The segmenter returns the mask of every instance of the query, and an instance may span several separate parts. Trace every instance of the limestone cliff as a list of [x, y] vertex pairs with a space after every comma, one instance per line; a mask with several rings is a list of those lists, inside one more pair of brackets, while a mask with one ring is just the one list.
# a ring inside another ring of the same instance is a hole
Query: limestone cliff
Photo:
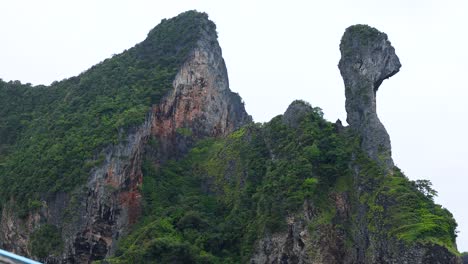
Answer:
[[135, 224], [141, 214], [141, 196], [140, 189], [143, 175], [141, 171], [142, 157], [148, 140], [154, 140], [159, 143], [157, 147], [151, 149], [153, 162], [159, 164], [170, 158], [176, 158], [184, 155], [195, 141], [207, 137], [223, 137], [251, 121], [251, 117], [246, 113], [240, 97], [229, 89], [227, 71], [217, 39], [216, 33], [213, 28], [206, 28], [201, 35], [196, 47], [190, 54], [186, 61], [180, 68], [173, 82], [173, 88], [158, 105], [154, 105], [144, 124], [131, 133], [126, 140], [127, 144], [114, 148], [110, 148], [106, 154], [106, 160], [103, 166], [95, 170], [88, 182], [88, 190], [85, 215], [86, 224], [69, 248], [74, 259], [78, 259], [80, 263], [103, 258], [113, 253], [115, 249], [115, 244], [119, 237], [126, 232], [131, 225]]
[[390, 169], [394, 166], [391, 156], [391, 146], [389, 136], [377, 115], [376, 108], [376, 94], [380, 86], [384, 80], [393, 76], [400, 70], [401, 64], [386, 34], [366, 25], [356, 25], [347, 28], [342, 38], [340, 46], [341, 56], [339, 67], [345, 86], [347, 121], [350, 126], [360, 134], [362, 141], [361, 145], [364, 151], [373, 159], [384, 164]]
[[181, 151], [185, 152], [189, 146], [183, 137], [195, 140], [207, 137], [214, 137], [225, 136], [241, 126], [252, 121], [250, 116], [246, 113], [243, 104], [239, 95], [230, 91], [227, 71], [214, 28], [203, 31], [196, 47], [190, 55], [189, 59], [185, 62], [178, 72], [173, 83], [174, 88], [153, 110], [153, 116], [151, 128], [151, 134], [157, 137], [161, 143], [158, 149], [163, 158], [171, 157]]
[[[77, 188], [71, 193], [57, 193], [55, 197], [44, 202], [39, 211], [30, 213], [26, 218], [19, 218], [13, 210], [14, 202], [3, 207], [0, 235], [0, 245], [7, 250], [26, 256], [35, 256], [31, 252], [31, 235], [42, 226], [48, 224], [55, 226], [61, 231], [63, 244], [59, 255], [40, 258], [47, 263], [88, 263], [111, 255], [115, 250], [117, 240], [128, 231], [129, 227], [135, 224], [142, 212], [142, 199], [140, 191], [143, 177], [141, 168], [145, 147], [150, 142], [158, 142], [156, 147], [152, 147], [154, 162], [159, 164], [170, 158], [182, 157], [194, 142], [205, 137], [223, 137], [243, 125], [251, 122], [251, 118], [245, 111], [243, 103], [238, 95], [230, 91], [227, 71], [217, 39], [217, 33], [214, 25], [205, 14], [201, 14], [202, 26], [195, 45], [179, 68], [172, 83], [172, 87], [159, 103], [152, 106], [143, 124], [119, 132], [124, 139], [120, 143], [106, 147], [99, 155], [103, 162], [93, 169], [86, 184]], [[147, 45], [152, 40], [146, 40], [143, 45]], [[64, 211], [70, 212], [64, 217]]]

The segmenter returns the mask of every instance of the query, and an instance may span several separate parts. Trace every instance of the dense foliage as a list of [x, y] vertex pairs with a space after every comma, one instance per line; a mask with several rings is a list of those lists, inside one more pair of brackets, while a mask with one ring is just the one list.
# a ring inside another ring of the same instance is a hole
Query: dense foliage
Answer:
[[149, 160], [145, 162], [143, 189], [145, 200], [145, 216], [133, 233], [122, 241], [118, 257], [112, 261], [125, 263], [129, 261], [145, 262], [152, 260], [163, 263], [243, 263], [250, 256], [254, 242], [262, 233], [282, 230], [285, 226], [284, 218], [296, 212], [306, 199], [312, 197], [317, 186], [326, 189], [335, 176], [346, 169], [346, 157], [339, 146], [345, 146], [343, 139], [337, 136], [332, 125], [321, 118], [321, 112], [317, 110], [309, 113], [299, 130], [292, 129], [285, 125], [280, 116], [265, 125], [250, 125], [235, 132], [225, 139], [206, 139], [193, 148], [186, 158], [178, 162], [172, 161], [157, 169]]
[[[415, 183], [411, 182], [399, 172], [391, 176], [384, 176], [383, 171], [360, 152], [354, 136], [347, 133], [338, 133], [336, 127], [323, 119], [319, 109], [310, 108], [297, 129], [287, 126], [280, 115], [264, 125], [253, 124], [240, 129], [224, 139], [208, 139], [198, 143], [184, 159], [170, 162], [158, 168], [148, 158], [144, 165], [144, 180], [142, 189], [145, 199], [145, 215], [129, 235], [121, 240], [116, 257], [108, 260], [112, 263], [144, 262], [167, 263], [247, 263], [255, 247], [255, 242], [268, 233], [284, 231], [287, 226], [287, 218], [291, 216], [300, 217], [305, 200], [316, 205], [318, 214], [308, 227], [313, 235], [324, 226], [333, 226], [352, 236], [353, 223], [339, 221], [332, 199], [333, 193], [344, 193], [369, 205], [368, 214], [369, 231], [378, 234], [389, 230], [388, 239], [395, 237], [406, 242], [436, 243], [453, 249], [455, 223], [451, 215], [418, 190]], [[355, 182], [351, 169], [352, 165], [362, 169], [362, 178]], [[383, 200], [378, 198], [384, 196], [395, 201], [387, 205], [389, 210], [383, 210]], [[356, 193], [354, 187], [360, 183], [368, 192]]]
[[125, 136], [125, 131], [134, 126], [142, 124], [151, 105], [157, 103], [171, 87], [177, 70], [196, 44], [202, 30], [206, 27], [215, 28], [214, 24], [207, 22], [206, 14], [190, 11], [169, 20], [165, 20], [149, 33], [147, 39], [133, 48], [104, 61], [78, 76], [54, 83], [50, 86], [38, 86], [22, 85], [18, 82], [0, 82], [0, 192], [1, 205], [14, 196], [23, 214], [38, 204], [38, 200], [46, 199], [58, 191], [63, 192], [69, 191], [87, 179], [90, 169], [100, 163], [100, 152], [106, 146], [120, 142]]
[[53, 225], [45, 224], [38, 229], [32, 234], [31, 239], [31, 245], [32, 253], [36, 256], [42, 258], [52, 255], [56, 255], [60, 254], [63, 247], [63, 244], [59, 230]]
[[[381, 236], [385, 239], [389, 240], [395, 237], [407, 243], [412, 243], [417, 242], [425, 244], [436, 244], [445, 247], [454, 254], [458, 254], [455, 243], [456, 237], [456, 231], [457, 224], [452, 215], [448, 210], [433, 202], [434, 191], [430, 187], [427, 180], [423, 181], [426, 186], [421, 190], [421, 181], [409, 181], [397, 167], [391, 175], [385, 175], [383, 170], [372, 162], [361, 160], [362, 168], [362, 186], [369, 187], [369, 192], [363, 194], [360, 198], [361, 202], [369, 206], [368, 216], [369, 224], [369, 230]], [[426, 191], [429, 186], [430, 192]]]

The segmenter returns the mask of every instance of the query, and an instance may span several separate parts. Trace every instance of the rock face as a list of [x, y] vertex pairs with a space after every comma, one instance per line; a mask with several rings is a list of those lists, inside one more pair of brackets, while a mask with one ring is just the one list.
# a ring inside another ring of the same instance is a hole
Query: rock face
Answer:
[[311, 106], [307, 103], [304, 101], [298, 100], [294, 100], [288, 107], [286, 111], [283, 116], [283, 122], [289, 126], [295, 128], [299, 126], [300, 122], [307, 113], [311, 113], [313, 110]]
[[150, 122], [146, 121], [143, 125], [129, 134], [126, 141], [127, 143], [105, 149], [105, 160], [103, 165], [94, 169], [82, 195], [85, 197], [75, 209], [79, 214], [74, 216], [74, 223], [65, 227], [63, 233], [68, 235], [69, 239], [65, 242], [65, 251], [61, 261], [72, 263], [86, 263], [104, 258], [108, 254], [113, 252], [116, 241], [131, 225], [135, 223], [141, 212], [141, 195], [139, 191], [143, 177], [141, 169], [143, 150], [150, 131]]
[[[0, 240], [4, 248], [22, 255], [31, 256], [28, 244], [32, 233], [39, 227], [41, 222], [46, 222], [61, 228], [64, 249], [60, 257], [46, 257], [42, 261], [49, 263], [87, 263], [105, 258], [114, 252], [117, 240], [136, 222], [141, 213], [142, 198], [140, 189], [144, 175], [141, 169], [143, 157], [150, 157], [154, 163], [161, 163], [170, 158], [177, 158], [183, 155], [196, 140], [206, 137], [223, 137], [253, 119], [245, 112], [244, 105], [239, 95], [230, 91], [227, 71], [218, 42], [214, 24], [207, 17], [196, 46], [178, 71], [172, 84], [173, 88], [148, 114], [144, 123], [127, 131], [119, 131], [127, 136], [121, 143], [107, 147], [102, 153], [103, 164], [93, 169], [86, 185], [76, 190], [71, 194], [64, 194], [47, 201], [40, 213], [31, 214], [24, 220], [17, 217], [7, 206], [3, 207], [0, 235]], [[68, 208], [71, 212], [70, 219], [62, 219], [60, 212]], [[148, 147], [150, 141], [158, 142], [157, 146]]]
[[188, 142], [182, 139], [190, 135], [190, 140], [194, 140], [209, 136], [213, 137], [224, 136], [252, 120], [250, 116], [245, 112], [244, 106], [239, 95], [230, 91], [227, 71], [217, 39], [215, 28], [204, 30], [195, 49], [176, 75], [173, 85], [174, 89], [168, 94], [158, 106], [154, 108], [151, 129], [151, 133], [158, 138], [161, 143], [158, 156], [160, 158], [170, 157], [187, 150]]
[[468, 254], [467, 256], [466, 254], [462, 256], [462, 258], [463, 264], [468, 264]]
[[391, 156], [391, 147], [389, 135], [380, 121], [376, 112], [376, 93], [383, 80], [389, 78], [397, 73], [401, 66], [399, 59], [386, 34], [366, 25], [356, 25], [347, 28], [342, 38], [340, 46], [341, 56], [339, 67], [345, 86], [347, 121], [351, 128], [358, 132], [362, 139], [361, 146], [364, 151], [373, 159], [379, 163], [384, 164], [389, 168], [393, 168], [393, 162]]
[[[30, 233], [29, 230], [33, 230], [35, 227], [39, 225], [39, 221], [41, 216], [37, 214], [31, 214], [25, 219], [21, 221], [15, 217], [14, 208], [9, 206], [7, 207], [3, 207], [1, 214], [1, 227], [0, 238], [2, 242], [0, 244], [1, 248], [8, 251], [14, 252], [21, 255], [32, 255], [28, 246], [29, 242], [29, 237]], [[20, 222], [22, 226], [18, 225]], [[12, 200], [11, 203], [15, 203]]]
[[[354, 182], [350, 192], [329, 192], [328, 201], [336, 215], [324, 224], [316, 225], [320, 218], [320, 210], [310, 201], [306, 200], [301, 211], [284, 219], [288, 231], [265, 235], [257, 243], [250, 262], [254, 264], [293, 263], [298, 264], [309, 263], [340, 264], [363, 263], [385, 263], [392, 264], [403, 263], [460, 264], [461, 260], [446, 248], [435, 244], [408, 244], [389, 235], [388, 227], [369, 211], [369, 204], [362, 202], [362, 198], [375, 191], [376, 186], [368, 183], [369, 179], [358, 164], [353, 164], [353, 177]], [[386, 35], [371, 27], [362, 25], [348, 27], [343, 37], [340, 46], [342, 57], [338, 65], [345, 83], [347, 121], [352, 129], [358, 134], [361, 140], [360, 147], [370, 158], [389, 171], [394, 167], [391, 155], [391, 148], [389, 136], [376, 114], [376, 92], [383, 81], [397, 73], [401, 66], [398, 58]], [[296, 100], [288, 108], [282, 118], [284, 123], [293, 128], [297, 128], [305, 114], [313, 109], [306, 103]], [[334, 126], [336, 132], [341, 134], [348, 132], [338, 119]], [[382, 211], [391, 206], [393, 202], [382, 197]], [[371, 228], [370, 221], [380, 221], [378, 230]]]
[[303, 214], [299, 217], [291, 217], [287, 219], [287, 225], [288, 227], [286, 232], [272, 234], [268, 234], [262, 239], [257, 242], [256, 248], [250, 261], [251, 264], [276, 263], [298, 263], [296, 264], [312, 263], [312, 259], [309, 255], [309, 253], [312, 249], [308, 240], [310, 240], [310, 235], [307, 226], [313, 216], [313, 213], [307, 202], [304, 203]]
[[[306, 264], [321, 263], [332, 264], [355, 263], [363, 263], [361, 262], [356, 262], [356, 256], [347, 250], [345, 246], [346, 236], [344, 232], [333, 227], [331, 222], [329, 225], [319, 227], [315, 230], [310, 228], [310, 224], [318, 217], [318, 213], [313, 204], [309, 201], [305, 201], [301, 212], [295, 216], [291, 216], [286, 219], [287, 227], [287, 231], [273, 234], [267, 234], [263, 239], [259, 240], [256, 246], [252, 257], [250, 261], [251, 264], [268, 264], [272, 263], [297, 264]], [[339, 213], [340, 221], [345, 221], [350, 215], [350, 210], [348, 202], [344, 196], [340, 195], [333, 195], [330, 199], [334, 199], [337, 211]]]

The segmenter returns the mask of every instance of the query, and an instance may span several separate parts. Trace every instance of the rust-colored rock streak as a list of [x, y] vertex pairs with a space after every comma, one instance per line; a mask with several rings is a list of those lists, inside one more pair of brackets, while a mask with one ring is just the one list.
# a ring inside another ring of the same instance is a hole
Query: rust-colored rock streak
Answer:
[[188, 60], [184, 64], [177, 74], [173, 83], [174, 88], [157, 107], [153, 109], [152, 135], [160, 139], [161, 147], [160, 151], [165, 156], [172, 156], [183, 150], [176, 135], [178, 129], [184, 128], [189, 130], [193, 139], [198, 139], [209, 136], [223, 136], [233, 131], [242, 125], [251, 121], [251, 117], [246, 113], [241, 99], [237, 94], [230, 91], [226, 67], [222, 55], [215, 32], [206, 31]]

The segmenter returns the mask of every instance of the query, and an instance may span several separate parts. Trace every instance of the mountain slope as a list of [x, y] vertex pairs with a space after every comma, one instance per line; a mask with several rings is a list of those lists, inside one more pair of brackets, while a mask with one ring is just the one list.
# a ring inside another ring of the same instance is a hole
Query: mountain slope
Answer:
[[197, 144], [183, 160], [169, 162], [161, 167], [154, 167], [149, 156], [144, 164], [143, 194], [145, 215], [129, 236], [121, 241], [115, 257], [110, 259], [110, 263], [150, 262], [165, 263], [457, 263], [455, 237], [456, 224], [449, 212], [433, 202], [431, 198], [419, 191], [417, 183], [409, 181], [397, 168], [391, 176], [385, 175], [386, 170], [368, 157], [359, 147], [359, 139], [352, 131], [324, 120], [321, 111], [301, 101], [295, 101], [286, 113], [263, 125], [257, 124], [248, 125], [223, 139], [208, 139]]
[[[9, 139], [2, 143], [2, 162], [0, 182], [0, 196], [2, 200], [2, 227], [0, 231], [0, 247], [25, 255], [31, 255], [51, 261], [85, 262], [101, 258], [112, 252], [115, 242], [129, 226], [136, 222], [140, 214], [141, 156], [146, 144], [160, 144], [157, 155], [158, 162], [163, 162], [168, 158], [185, 152], [195, 140], [209, 136], [215, 137], [227, 134], [250, 120], [238, 95], [230, 92], [226, 70], [216, 38], [215, 25], [203, 14], [193, 11], [189, 11], [169, 20], [165, 20], [148, 34], [148, 38], [137, 46], [97, 65], [79, 76], [53, 84], [49, 87], [28, 87], [13, 83], [2, 83], [1, 92], [8, 104], [2, 109], [2, 116], [10, 117], [1, 121], [2, 133]], [[41, 237], [50, 235], [57, 239], [49, 243], [35, 243], [34, 238], [41, 242]]]
[[397, 74], [401, 65], [386, 35], [368, 26], [358, 25], [347, 29], [341, 43], [342, 59], [339, 66], [344, 79], [349, 128], [324, 120], [321, 110], [302, 101], [294, 101], [283, 114], [264, 124], [254, 124], [245, 111], [241, 98], [230, 90], [225, 66], [214, 25], [205, 14], [190, 10], [157, 26], [142, 43], [93, 67], [80, 75], [48, 86], [31, 87], [18, 82], [0, 83], [0, 200], [1, 204], [0, 247], [50, 263], [89, 263], [95, 261], [109, 263], [460, 263], [455, 241], [456, 222], [448, 211], [433, 202], [433, 191], [427, 182], [408, 180], [392, 162], [389, 136], [377, 117], [375, 94], [383, 80]]
[[[172, 87], [172, 83], [179, 68], [196, 45], [203, 27], [211, 27], [195, 13], [188, 13], [169, 21], [164, 21], [148, 35], [147, 39], [135, 47], [111, 59], [106, 60], [77, 77], [55, 83], [50, 87], [24, 87], [13, 84], [2, 83], [1, 89], [4, 108], [1, 114], [9, 117], [2, 125], [2, 136], [8, 140], [4, 143], [15, 143], [14, 151], [8, 155], [8, 159], [4, 161], [1, 186], [4, 191], [1, 196], [4, 200], [13, 195], [22, 203], [26, 203], [22, 196], [37, 199], [45, 192], [68, 191], [85, 182], [91, 165], [85, 162], [98, 159], [99, 151], [107, 145], [118, 142], [123, 136], [119, 130], [142, 124], [151, 105], [158, 103], [161, 99]], [[12, 98], [18, 101], [11, 102]]]

